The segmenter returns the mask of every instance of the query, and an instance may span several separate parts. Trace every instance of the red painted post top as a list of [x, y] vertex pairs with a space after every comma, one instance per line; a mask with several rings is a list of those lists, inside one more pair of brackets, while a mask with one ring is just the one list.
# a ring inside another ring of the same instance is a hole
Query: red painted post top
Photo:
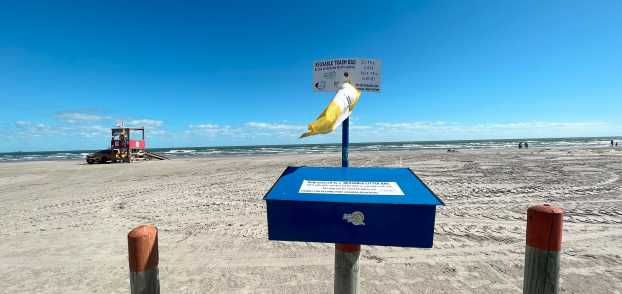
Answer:
[[130, 272], [143, 272], [147, 270], [158, 266], [159, 260], [158, 247], [157, 228], [153, 225], [142, 225], [135, 228], [128, 233], [128, 244], [129, 262]]
[[560, 251], [561, 247], [563, 223], [563, 218], [564, 210], [561, 208], [554, 207], [549, 204], [542, 204], [530, 207], [527, 212], [527, 236], [526, 241], [527, 245], [541, 250], [552, 251]]
[[360, 250], [360, 245], [358, 244], [335, 244], [336, 251], [337, 250], [344, 252], [359, 252]]

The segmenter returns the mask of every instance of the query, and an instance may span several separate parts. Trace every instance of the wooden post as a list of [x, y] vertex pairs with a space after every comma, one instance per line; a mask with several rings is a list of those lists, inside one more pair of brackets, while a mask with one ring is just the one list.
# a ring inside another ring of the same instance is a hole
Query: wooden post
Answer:
[[561, 248], [563, 216], [563, 209], [554, 207], [548, 204], [543, 204], [530, 207], [527, 212], [527, 229], [523, 291], [524, 294], [544, 294], [559, 293], [559, 276], [560, 264], [559, 253]]
[[358, 293], [359, 287], [359, 267], [360, 245], [354, 244], [335, 244], [335, 260], [334, 291], [335, 294], [354, 294]]
[[128, 128], [127, 137], [127, 145], [126, 143], [127, 149], [127, 158], [128, 158], [127, 162], [130, 163], [131, 163], [132, 159], [131, 146], [130, 147], [131, 137], [131, 130], [132, 129]]
[[159, 263], [157, 229], [154, 225], [142, 225], [135, 228], [128, 233], [128, 244], [131, 294], [160, 294], [158, 263]]

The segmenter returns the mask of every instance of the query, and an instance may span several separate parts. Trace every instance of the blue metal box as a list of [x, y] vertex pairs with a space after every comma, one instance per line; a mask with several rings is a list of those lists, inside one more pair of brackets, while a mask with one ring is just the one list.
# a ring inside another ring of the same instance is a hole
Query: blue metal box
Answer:
[[270, 240], [337, 243], [429, 248], [433, 245], [434, 226], [436, 206], [444, 203], [408, 168], [398, 168], [308, 167], [288, 167], [264, 197], [267, 204], [268, 232]]

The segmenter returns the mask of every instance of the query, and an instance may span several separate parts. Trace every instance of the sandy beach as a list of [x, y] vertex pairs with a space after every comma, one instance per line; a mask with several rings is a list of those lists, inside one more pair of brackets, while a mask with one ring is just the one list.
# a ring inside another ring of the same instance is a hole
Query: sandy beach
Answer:
[[[162, 293], [332, 293], [334, 248], [333, 244], [278, 242], [267, 240], [265, 205], [262, 198], [287, 165], [337, 166], [340, 162], [340, 153], [327, 154], [215, 157], [142, 162], [134, 164], [87, 165], [80, 161], [49, 161], [0, 164], [0, 293], [129, 293], [126, 233], [138, 224], [153, 223], [159, 228], [160, 274]], [[530, 205], [547, 202], [566, 209], [561, 259], [561, 293], [622, 293], [622, 150], [599, 149], [462, 150], [453, 153], [443, 150], [384, 152], [355, 152], [350, 155], [352, 166], [402, 166], [412, 168], [447, 205], [437, 209], [436, 232], [433, 249], [362, 246], [361, 291], [365, 293], [522, 293], [526, 210]]]

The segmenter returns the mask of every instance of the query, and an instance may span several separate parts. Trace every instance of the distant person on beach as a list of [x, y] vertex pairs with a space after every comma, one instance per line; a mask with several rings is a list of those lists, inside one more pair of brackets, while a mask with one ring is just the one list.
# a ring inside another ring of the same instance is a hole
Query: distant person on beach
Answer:
[[518, 148], [521, 149], [522, 149], [523, 145], [522, 142], [519, 142]]
[[527, 146], [529, 146], [527, 142], [524, 142], [524, 147], [527, 148], [529, 147]]
[[612, 140], [611, 139], [610, 143], [613, 148], [614, 145], [614, 141]]
[[618, 142], [615, 142], [615, 147], [618, 147]]

